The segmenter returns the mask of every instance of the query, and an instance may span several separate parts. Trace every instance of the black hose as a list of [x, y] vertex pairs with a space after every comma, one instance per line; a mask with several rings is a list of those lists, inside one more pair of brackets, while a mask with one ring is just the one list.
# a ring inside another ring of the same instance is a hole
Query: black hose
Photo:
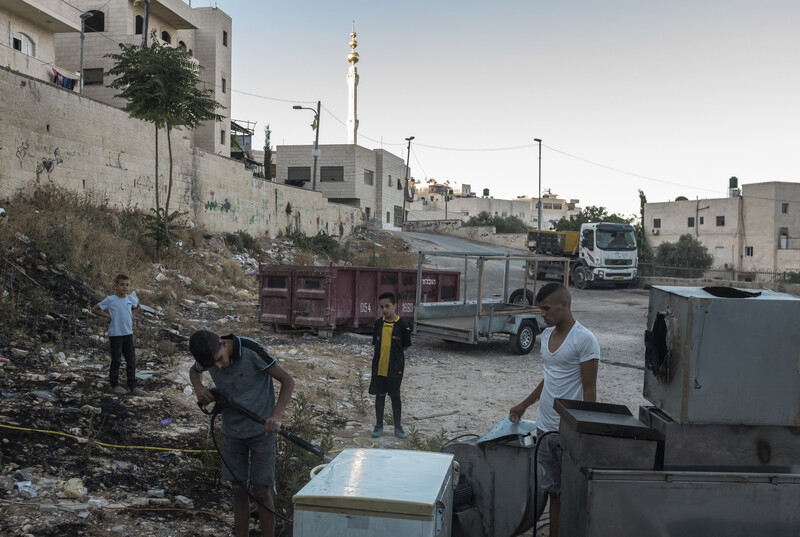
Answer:
[[278, 513], [268, 506], [264, 504], [250, 492], [249, 488], [238, 480], [235, 473], [228, 464], [224, 457], [215, 437], [214, 428], [215, 419], [218, 413], [212, 413], [210, 428], [212, 441], [219, 455], [222, 462], [228, 470], [236, 483], [247, 493], [249, 497], [259, 505], [271, 513], [276, 517], [282, 520], [289, 526], [293, 526], [293, 521], [290, 519]]
[[538, 456], [539, 448], [543, 439], [548, 435], [557, 433], [557, 431], [548, 431], [541, 435], [541, 437], [537, 437], [536, 445], [534, 451], [534, 486], [533, 507], [535, 511], [538, 510]]

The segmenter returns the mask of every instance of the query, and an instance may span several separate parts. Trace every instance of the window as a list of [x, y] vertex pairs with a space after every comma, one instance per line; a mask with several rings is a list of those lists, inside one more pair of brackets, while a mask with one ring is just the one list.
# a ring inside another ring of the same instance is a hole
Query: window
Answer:
[[373, 184], [374, 186], [374, 171], [364, 170], [364, 184], [372, 186]]
[[161, 36], [162, 41], [163, 41], [166, 43], [171, 43], [171, 38], [170, 34], [166, 31], [162, 31]]
[[104, 13], [101, 11], [95, 10], [91, 10], [87, 12], [93, 15], [85, 20], [85, 33], [94, 32], [104, 32]]
[[390, 220], [391, 215], [389, 211], [387, 211], [386, 214], [386, 223], [391, 223], [391, 218]]
[[717, 227], [721, 227], [725, 226], [725, 217], [724, 215], [722, 216], [716, 216], [716, 225]]
[[687, 226], [688, 227], [692, 228], [695, 227], [695, 218], [693, 217], [688, 217]]
[[144, 19], [141, 15], [137, 15], [135, 18], [135, 34], [140, 36], [143, 32]]
[[103, 68], [94, 68], [90, 69], [84, 69], [84, 86], [91, 85], [103, 85], [103, 80], [104, 72]]
[[789, 203], [782, 203], [781, 206], [781, 212], [782, 214], [786, 214], [788, 213]]
[[13, 48], [18, 51], [30, 56], [35, 56], [35, 45], [32, 39], [28, 35], [21, 33], [15, 33], [13, 37]]
[[223, 31], [223, 35], [222, 42], [223, 46], [228, 46], [228, 35], [227, 31]]
[[365, 208], [366, 218], [369, 220], [371, 216], [371, 208], [369, 207], [367, 207]]
[[754, 248], [751, 246], [746, 246], [745, 249], [745, 255], [748, 257], [753, 257], [754, 253], [753, 254]]
[[[393, 186], [393, 183], [391, 175], [388, 175], [388, 185], [389, 187]], [[387, 221], [388, 223], [388, 220]]]
[[288, 175], [287, 184], [294, 186], [303, 186], [303, 183], [310, 181], [311, 173], [311, 168], [308, 166], [304, 167], [288, 167]]
[[343, 173], [343, 166], [322, 166], [320, 172], [320, 181], [323, 182], [327, 181], [330, 182], [344, 182]]
[[397, 183], [397, 189], [399, 190], [403, 190], [403, 186], [401, 181], [402, 180], [398, 179], [396, 185]]
[[705, 217], [701, 216], [699, 218], [699, 224], [702, 225], [704, 224], [704, 218]]
[[469, 211], [464, 211], [466, 210], [462, 211], [462, 216], [467, 217], [471, 216], [469, 215]]
[[178, 44], [178, 48], [183, 51], [187, 51], [187, 47], [184, 41], [179, 41]]
[[507, 217], [507, 213], [506, 211], [502, 211], [502, 217]]
[[402, 206], [394, 206], [394, 221], [396, 225], [398, 225], [402, 223], [403, 219], [403, 210]]
[[656, 228], [661, 228], [661, 219], [659, 218], [654, 218], [653, 223], [653, 227]]
[[227, 79], [223, 78], [221, 80], [221, 91], [222, 93], [226, 93], [226, 80]]

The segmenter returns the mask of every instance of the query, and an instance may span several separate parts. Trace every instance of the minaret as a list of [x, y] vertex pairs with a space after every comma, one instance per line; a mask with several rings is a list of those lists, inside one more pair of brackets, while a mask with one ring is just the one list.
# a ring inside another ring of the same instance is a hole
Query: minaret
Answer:
[[348, 139], [348, 143], [353, 144], [357, 144], [357, 131], [358, 127], [357, 110], [357, 88], [359, 78], [355, 64], [359, 61], [359, 55], [355, 50], [357, 46], [355, 27], [353, 22], [353, 32], [350, 34], [351, 38], [350, 46], [351, 50], [347, 57], [347, 61], [351, 64], [348, 71], [347, 80], [349, 88], [348, 122], [347, 121]]

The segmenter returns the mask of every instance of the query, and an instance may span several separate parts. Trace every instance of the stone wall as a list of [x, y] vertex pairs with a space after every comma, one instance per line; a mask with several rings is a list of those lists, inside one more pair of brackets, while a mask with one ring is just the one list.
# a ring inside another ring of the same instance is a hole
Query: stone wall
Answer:
[[[0, 198], [8, 199], [20, 192], [29, 192], [36, 186], [50, 183], [115, 206], [148, 210], [155, 205], [154, 126], [131, 118], [124, 112], [43, 81], [0, 67], [0, 182]], [[349, 234], [353, 227], [364, 221], [359, 208], [329, 203], [320, 194], [255, 178], [240, 162], [192, 148], [189, 133], [177, 127], [171, 135], [174, 170], [170, 210], [187, 211], [195, 222], [215, 232], [244, 230], [253, 235], [275, 235], [296, 229], [310, 235], [324, 230], [332, 235]], [[163, 130], [159, 134], [159, 180], [162, 201], [165, 197], [168, 172], [168, 149]]]

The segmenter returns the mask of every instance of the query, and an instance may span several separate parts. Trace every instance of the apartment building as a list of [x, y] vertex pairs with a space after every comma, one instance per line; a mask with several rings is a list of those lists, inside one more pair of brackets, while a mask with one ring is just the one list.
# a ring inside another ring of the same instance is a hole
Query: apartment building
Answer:
[[[514, 215], [532, 228], [538, 228], [538, 199], [523, 196], [513, 199], [502, 199], [491, 197], [486, 191], [480, 198], [472, 195], [470, 185], [463, 185], [459, 188], [449, 188], [448, 184], [435, 183], [415, 183], [414, 188], [414, 201], [410, 205], [409, 220], [459, 219], [465, 221], [485, 211], [493, 216], [508, 217]], [[554, 228], [556, 223], [563, 217], [567, 218], [580, 212], [579, 199], [564, 199], [550, 192], [542, 194], [542, 229], [548, 230]], [[446, 192], [452, 190], [449, 200], [445, 200]]]
[[[221, 10], [213, 7], [193, 8], [182, 0], [151, 0], [149, 4], [149, 15], [147, 19], [147, 38], [149, 43], [153, 31], [160, 42], [187, 50], [203, 69], [199, 75], [203, 89], [213, 89], [213, 98], [226, 107], [218, 113], [225, 116], [222, 121], [208, 122], [194, 130], [182, 133], [193, 145], [206, 151], [228, 156], [230, 152], [230, 132], [232, 19]], [[115, 97], [117, 91], [107, 87], [111, 80], [106, 74], [113, 66], [113, 61], [105, 55], [119, 53], [119, 43], [141, 44], [145, 28], [144, 2], [129, 0], [110, 0], [104, 3], [91, 0], [70, 0], [77, 9], [76, 19], [80, 30], [80, 13], [86, 14], [84, 48], [84, 95], [117, 108], [125, 107], [125, 102]], [[57, 33], [55, 40], [55, 62], [71, 71], [79, 72], [81, 51], [80, 32]]]
[[[332, 202], [359, 208], [366, 219], [385, 229], [400, 229], [403, 213], [403, 184], [406, 168], [404, 161], [399, 157], [385, 150], [379, 149], [372, 150], [355, 144], [332, 144], [319, 147], [316, 191]], [[276, 165], [276, 182], [311, 190], [313, 181], [313, 145], [283, 145], [276, 147], [275, 159]]]
[[67, 79], [78, 80], [78, 70], [58, 62], [56, 56], [56, 35], [71, 35], [79, 38], [81, 26], [80, 11], [77, 0], [40, 0], [36, 1], [18, 0], [0, 0], [0, 58], [0, 64], [16, 71], [37, 79], [54, 81], [54, 70], [63, 74]]
[[676, 242], [682, 234], [689, 233], [708, 249], [714, 258], [714, 267], [744, 271], [775, 271], [800, 270], [800, 183], [782, 182], [771, 182], [744, 184], [740, 190], [732, 177], [727, 198], [689, 200], [682, 197], [670, 202], [649, 203], [645, 205], [645, 230], [654, 248], [665, 242]]

